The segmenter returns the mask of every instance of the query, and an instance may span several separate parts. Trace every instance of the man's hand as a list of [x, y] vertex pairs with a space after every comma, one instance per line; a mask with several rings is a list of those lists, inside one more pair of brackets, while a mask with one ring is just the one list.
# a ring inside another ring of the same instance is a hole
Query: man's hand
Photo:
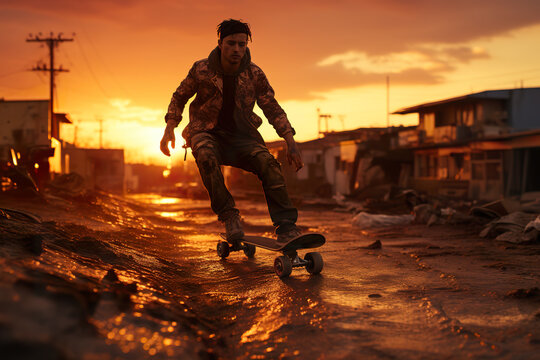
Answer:
[[296, 143], [293, 137], [292, 133], [289, 133], [284, 136], [287, 144], [287, 159], [289, 164], [295, 166], [296, 171], [299, 171], [304, 165], [301, 158], [300, 152]]
[[170, 156], [169, 143], [170, 141], [171, 145], [171, 148], [174, 149], [175, 147], [175, 142], [174, 127], [175, 127], [172, 122], [167, 122], [167, 125], [165, 129], [164, 134], [160, 143], [160, 148], [161, 152], [167, 156]]

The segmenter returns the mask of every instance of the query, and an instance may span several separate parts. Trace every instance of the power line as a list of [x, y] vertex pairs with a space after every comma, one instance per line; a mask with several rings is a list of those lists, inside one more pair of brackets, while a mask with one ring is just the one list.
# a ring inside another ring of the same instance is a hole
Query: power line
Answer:
[[118, 80], [117, 76], [112, 72], [110, 68], [104, 60], [97, 48], [90, 37], [87, 32], [83, 30], [83, 33], [94, 52], [94, 53], [99, 60], [100, 60], [104, 67], [116, 84], [124, 93], [127, 97], [132, 97], [126, 89], [122, 84], [122, 82]]
[[21, 73], [26, 72], [26, 69], [22, 69], [20, 70], [19, 70], [7, 73], [0, 75], [0, 78], [3, 78], [11, 76], [17, 74]]
[[80, 42], [77, 42], [79, 48], [87, 66], [92, 77], [103, 94], [109, 101], [110, 97], [105, 90], [101, 84], [95, 73], [92, 68], [84, 50], [81, 45]]
[[468, 78], [468, 80], [475, 79], [490, 78], [497, 77], [501, 77], [511, 75], [528, 73], [533, 72], [540, 72], [540, 68], [535, 68], [526, 70], [518, 71], [514, 71], [505, 73], [501, 73], [494, 75], [488, 75], [476, 77]]

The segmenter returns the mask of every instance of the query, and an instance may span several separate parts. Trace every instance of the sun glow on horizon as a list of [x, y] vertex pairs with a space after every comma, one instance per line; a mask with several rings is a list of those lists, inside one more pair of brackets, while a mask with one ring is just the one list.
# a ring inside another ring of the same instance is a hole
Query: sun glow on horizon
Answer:
[[[276, 99], [284, 109], [297, 133], [298, 142], [317, 138], [317, 109], [332, 115], [328, 131], [338, 131], [363, 127], [386, 126], [387, 116], [386, 75], [390, 78], [389, 101], [390, 112], [405, 107], [485, 90], [540, 86], [540, 66], [536, 63], [540, 55], [540, 27], [531, 20], [518, 21], [497, 27], [505, 18], [491, 18], [491, 31], [448, 25], [446, 17], [458, 14], [439, 9], [435, 16], [424, 8], [407, 6], [424, 16], [424, 22], [411, 22], [408, 11], [394, 8], [395, 24], [380, 22], [352, 24], [346, 6], [328, 3], [335, 13], [333, 26], [326, 29], [328, 37], [308, 36], [304, 29], [318, 30], [309, 19], [299, 19], [284, 30], [270, 27], [268, 23], [247, 10], [244, 17], [250, 20], [256, 35], [251, 47], [254, 62], [264, 70], [276, 92]], [[68, 113], [75, 124], [62, 124], [61, 136], [68, 142], [84, 147], [100, 147], [115, 148], [124, 148], [126, 162], [165, 165], [182, 161], [184, 156], [182, 132], [188, 121], [188, 102], [181, 125], [176, 130], [176, 146], [170, 159], [161, 153], [159, 146], [165, 125], [164, 118], [172, 93], [188, 72], [193, 62], [206, 56], [215, 45], [214, 23], [221, 14], [202, 16], [186, 26], [168, 18], [169, 24], [158, 27], [139, 22], [132, 28], [128, 19], [104, 18], [83, 14], [57, 15], [24, 8], [13, 9], [2, 5], [1, 9], [8, 9], [1, 24], [5, 51], [12, 55], [0, 59], [0, 99], [42, 99], [48, 97], [48, 82], [45, 74], [25, 71], [47, 57], [47, 49], [25, 43], [29, 25], [43, 29], [79, 32], [73, 43], [59, 45], [56, 67], [62, 65], [71, 72], [57, 75], [55, 111]], [[266, 141], [280, 139], [257, 106], [256, 113], [264, 118], [260, 131]], [[390, 125], [415, 125], [418, 118], [414, 115], [390, 115]], [[317, 12], [310, 2], [300, 2], [295, 5], [300, 9]], [[361, 4], [379, 20], [379, 6]], [[142, 3], [135, 11], [149, 11]], [[343, 35], [335, 42], [327, 41], [336, 37], [336, 32]], [[411, 33], [403, 24], [415, 27]], [[281, 43], [285, 37], [294, 41]], [[7, 15], [17, 13], [17, 18]]]

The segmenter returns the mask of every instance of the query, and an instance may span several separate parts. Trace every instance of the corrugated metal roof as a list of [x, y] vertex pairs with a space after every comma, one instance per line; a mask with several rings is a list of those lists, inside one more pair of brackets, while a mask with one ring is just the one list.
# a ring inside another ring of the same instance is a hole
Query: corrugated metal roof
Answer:
[[477, 99], [509, 99], [513, 91], [519, 91], [536, 90], [540, 89], [540, 88], [524, 88], [522, 89], [513, 89], [495, 90], [491, 90], [455, 97], [421, 104], [410, 107], [402, 108], [392, 113], [395, 114], [406, 114], [419, 112], [421, 110], [429, 108], [438, 106], [443, 104], [463, 102], [465, 101]]

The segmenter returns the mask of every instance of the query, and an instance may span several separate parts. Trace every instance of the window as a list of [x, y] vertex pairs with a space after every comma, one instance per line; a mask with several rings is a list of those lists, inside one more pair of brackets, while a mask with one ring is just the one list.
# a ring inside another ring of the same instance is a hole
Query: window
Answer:
[[340, 170], [341, 160], [340, 156], [335, 156], [334, 161], [335, 171], [336, 171]]
[[430, 155], [429, 157], [428, 155], [429, 161], [428, 177], [436, 178], [437, 177], [438, 167], [438, 159], [436, 155]]
[[447, 179], [449, 176], [449, 156], [442, 156], [439, 161], [438, 178], [441, 179]]

